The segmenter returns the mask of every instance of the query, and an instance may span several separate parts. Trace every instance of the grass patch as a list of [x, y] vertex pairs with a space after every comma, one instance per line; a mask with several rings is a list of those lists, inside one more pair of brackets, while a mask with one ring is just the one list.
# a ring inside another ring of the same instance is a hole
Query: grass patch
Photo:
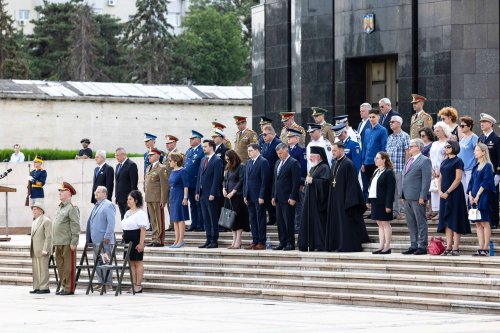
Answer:
[[[25, 156], [25, 161], [32, 161], [36, 155], [41, 155], [44, 160], [63, 160], [74, 159], [78, 151], [72, 150], [50, 149], [35, 148], [33, 149], [22, 149], [21, 151]], [[13, 149], [0, 149], [0, 161], [9, 161], [11, 156], [13, 153]], [[141, 153], [129, 153], [127, 157], [141, 157], [144, 155]], [[107, 152], [107, 158], [114, 158], [114, 152]], [[95, 158], [95, 150], [93, 154]]]

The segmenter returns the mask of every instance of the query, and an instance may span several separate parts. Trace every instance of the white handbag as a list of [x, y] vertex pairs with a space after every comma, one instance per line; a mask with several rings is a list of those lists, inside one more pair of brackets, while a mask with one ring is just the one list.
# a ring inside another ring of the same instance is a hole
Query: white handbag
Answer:
[[468, 212], [468, 217], [470, 221], [480, 221], [481, 219], [481, 214], [479, 210], [480, 209], [474, 208], [470, 208]]
[[432, 178], [429, 189], [429, 192], [438, 192], [438, 178]]

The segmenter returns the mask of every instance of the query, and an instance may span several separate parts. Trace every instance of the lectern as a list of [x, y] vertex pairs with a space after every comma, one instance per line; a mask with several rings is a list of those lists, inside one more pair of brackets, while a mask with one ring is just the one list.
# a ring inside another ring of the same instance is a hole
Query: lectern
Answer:
[[10, 241], [8, 225], [8, 193], [10, 192], [14, 192], [18, 191], [14, 188], [4, 186], [0, 186], [0, 191], [1, 193], [5, 193], [5, 210], [6, 208], [5, 217], [5, 236], [0, 236], [0, 241]]

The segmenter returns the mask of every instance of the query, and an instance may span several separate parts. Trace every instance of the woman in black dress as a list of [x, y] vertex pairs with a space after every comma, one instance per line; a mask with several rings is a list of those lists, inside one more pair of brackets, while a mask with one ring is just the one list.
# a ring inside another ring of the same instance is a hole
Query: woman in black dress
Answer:
[[393, 165], [387, 152], [378, 152], [375, 158], [375, 164], [377, 168], [372, 177], [370, 183], [368, 200], [371, 206], [371, 218], [376, 221], [378, 226], [379, 242], [379, 249], [371, 253], [375, 254], [391, 254], [391, 248], [392, 228], [390, 223], [393, 219], [393, 203], [395, 195], [396, 180], [393, 169]]
[[241, 160], [234, 150], [229, 150], [225, 152], [226, 168], [223, 183], [223, 195], [225, 199], [224, 203], [224, 207], [228, 208], [236, 212], [236, 220], [232, 229], [233, 235], [233, 242], [229, 249], [241, 249], [241, 236], [243, 231], [250, 231], [247, 207], [244, 202], [242, 193], [245, 169], [245, 166], [241, 164]]

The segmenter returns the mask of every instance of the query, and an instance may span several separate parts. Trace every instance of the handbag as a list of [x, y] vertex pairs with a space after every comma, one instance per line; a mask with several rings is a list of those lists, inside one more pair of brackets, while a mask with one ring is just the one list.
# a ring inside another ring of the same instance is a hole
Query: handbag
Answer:
[[[470, 221], [480, 221], [481, 219], [481, 214], [479, 210], [475, 204], [473, 205], [472, 205], [468, 212], [468, 217]], [[476, 206], [476, 208], [473, 207]]]
[[221, 212], [218, 223], [218, 225], [227, 229], [232, 229], [236, 221], [236, 213], [232, 208], [232, 204], [230, 199], [227, 201], [229, 201], [231, 205], [231, 209], [227, 208], [224, 206], [222, 207]]
[[429, 254], [432, 255], [440, 255], [444, 252], [445, 248], [444, 244], [443, 246], [443, 241], [442, 237], [432, 237], [429, 243], [428, 250]]
[[438, 178], [432, 178], [429, 189], [429, 192], [438, 192]]

